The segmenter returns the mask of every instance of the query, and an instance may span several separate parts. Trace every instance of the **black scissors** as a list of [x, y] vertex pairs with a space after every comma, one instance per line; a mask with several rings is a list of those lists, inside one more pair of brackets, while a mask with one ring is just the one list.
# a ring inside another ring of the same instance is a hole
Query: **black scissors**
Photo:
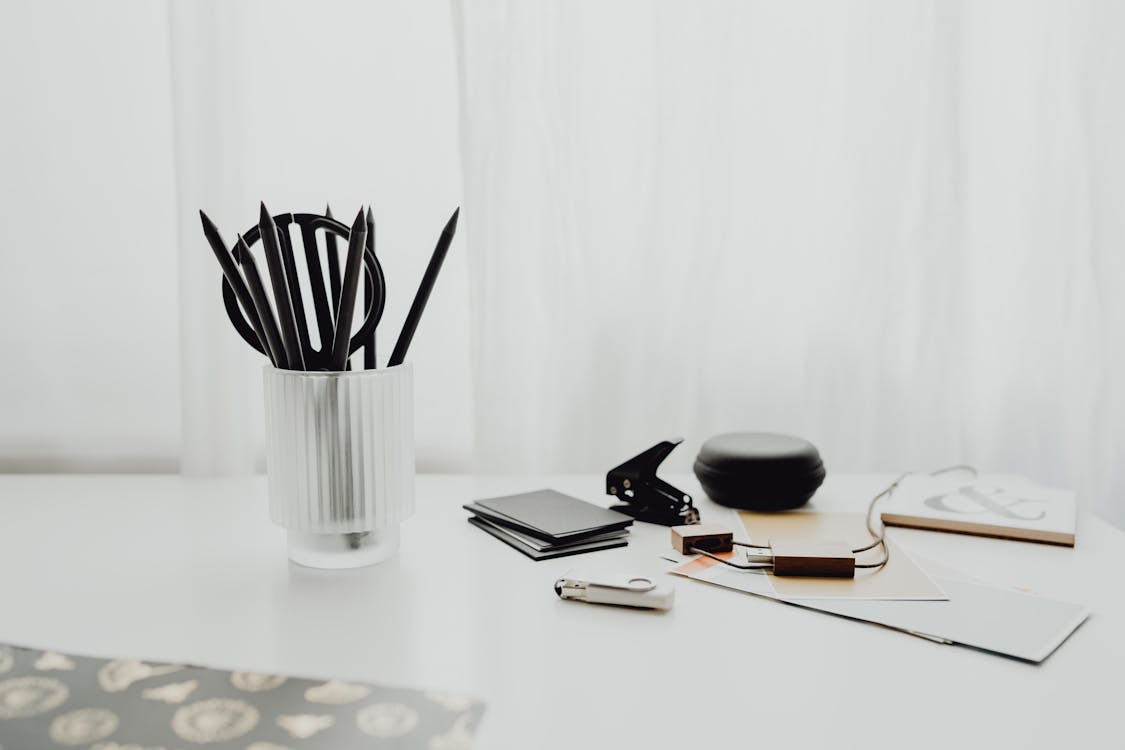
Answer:
[[[306, 366], [310, 370], [327, 370], [335, 323], [333, 313], [339, 301], [332, 298], [330, 309], [316, 236], [318, 230], [347, 241], [351, 228], [333, 218], [316, 214], [298, 213], [276, 215], [274, 219], [279, 231], [286, 277]], [[362, 347], [373, 345], [374, 334], [383, 314], [386, 298], [386, 285], [383, 270], [375, 254], [369, 246], [364, 253], [364, 266], [367, 282], [364, 288], [372, 290], [367, 297], [363, 323], [350, 340], [349, 355]], [[296, 224], [300, 229], [310, 283], [320, 343], [320, 349], [312, 349], [289, 229], [290, 224]], [[251, 324], [242, 312], [233, 288], [224, 276], [222, 292], [225, 307], [231, 323], [242, 338], [257, 351], [269, 357]], [[329, 257], [331, 291], [334, 296], [339, 294], [338, 257]], [[261, 230], [256, 224], [244, 233], [243, 238], [249, 247], [261, 240]], [[236, 245], [232, 252], [235, 261], [242, 265], [241, 249]], [[325, 242], [329, 253], [335, 252], [334, 242]]]

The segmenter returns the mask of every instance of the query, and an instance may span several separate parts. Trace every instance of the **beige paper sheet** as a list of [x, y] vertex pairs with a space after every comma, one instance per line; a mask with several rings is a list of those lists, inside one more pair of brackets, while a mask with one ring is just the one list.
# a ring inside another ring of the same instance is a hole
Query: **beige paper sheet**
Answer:
[[[778, 597], [785, 599], [818, 599], [825, 598], [850, 599], [947, 600], [944, 591], [899, 547], [888, 539], [890, 556], [888, 564], [881, 569], [856, 571], [855, 579], [814, 578], [769, 576], [770, 581]], [[751, 542], [765, 545], [771, 539], [831, 539], [845, 541], [850, 548], [865, 546], [871, 542], [863, 514], [848, 513], [790, 512], [769, 514], [740, 512], [739, 516]], [[882, 550], [877, 548], [857, 555], [857, 563], [874, 563], [882, 559]]]

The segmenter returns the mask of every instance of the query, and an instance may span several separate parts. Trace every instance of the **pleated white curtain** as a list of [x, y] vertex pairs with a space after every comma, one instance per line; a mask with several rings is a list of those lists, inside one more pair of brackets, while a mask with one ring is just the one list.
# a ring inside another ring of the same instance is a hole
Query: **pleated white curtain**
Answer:
[[[262, 360], [234, 334], [220, 301], [221, 274], [202, 236], [198, 212], [202, 208], [220, 227], [228, 243], [255, 223], [261, 200], [274, 212], [321, 212], [328, 201], [339, 218], [349, 222], [361, 206], [371, 204], [375, 213], [378, 249], [390, 290], [378, 338], [384, 354], [389, 354], [439, 234], [460, 199], [456, 59], [449, 1], [421, 0], [407, 3], [372, 3], [355, 0], [171, 0], [168, 15], [176, 161], [180, 341], [181, 471], [190, 476], [238, 475], [260, 470], [263, 464]], [[461, 236], [457, 237], [408, 356], [415, 369], [417, 457], [421, 471], [466, 470], [470, 443], [467, 259]], [[306, 308], [313, 305], [306, 287]]]
[[1125, 523], [1125, 465], [1117, 460], [1125, 427], [1125, 5], [1096, 2], [744, 2], [455, 0], [467, 236], [470, 254], [476, 468], [485, 471], [602, 471], [661, 438], [687, 436], [668, 466], [685, 470], [701, 440], [726, 429], [775, 430], [803, 435], [819, 445], [830, 472], [925, 468], [965, 462], [1078, 489], [1084, 505]]

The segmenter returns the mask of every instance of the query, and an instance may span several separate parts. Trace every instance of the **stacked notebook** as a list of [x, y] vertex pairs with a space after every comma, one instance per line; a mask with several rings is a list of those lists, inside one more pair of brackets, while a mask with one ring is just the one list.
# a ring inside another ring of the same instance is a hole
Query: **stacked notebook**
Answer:
[[921, 475], [904, 478], [885, 505], [881, 514], [882, 521], [889, 525], [1071, 546], [1075, 545], [1077, 506], [1074, 492], [1042, 487], [1028, 479], [1016, 476], [985, 476], [968, 479], [954, 477]]
[[623, 546], [627, 544], [628, 527], [633, 523], [634, 518], [549, 489], [529, 493], [477, 500], [462, 506], [472, 513], [469, 522], [533, 559], [540, 560]]

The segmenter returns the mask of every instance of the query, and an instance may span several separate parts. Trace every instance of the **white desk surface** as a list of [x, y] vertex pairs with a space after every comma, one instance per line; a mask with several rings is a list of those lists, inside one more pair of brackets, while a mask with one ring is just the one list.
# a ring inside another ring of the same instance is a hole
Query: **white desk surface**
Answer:
[[[1026, 585], [1039, 593], [1085, 603], [1094, 614], [1050, 659], [1036, 666], [677, 578], [675, 609], [658, 613], [561, 601], [551, 585], [570, 566], [594, 564], [662, 575], [668, 529], [636, 523], [629, 547], [536, 563], [465, 522], [464, 501], [547, 486], [607, 505], [602, 477], [418, 477], [416, 515], [404, 525], [402, 550], [394, 560], [368, 569], [326, 573], [287, 563], [283, 531], [268, 522], [264, 479], [192, 480], [169, 476], [4, 476], [0, 478], [0, 641], [102, 656], [123, 656], [470, 692], [489, 703], [475, 748], [695, 748], [730, 746], [777, 748], [1124, 747], [1121, 680], [1125, 672], [1125, 534], [1090, 514], [1081, 515], [1076, 549], [895, 529], [890, 534], [913, 553], [943, 560], [988, 581]], [[816, 508], [860, 510], [889, 477], [831, 477], [813, 501]], [[668, 479], [702, 499], [693, 478]], [[710, 502], [698, 501], [706, 521]]]

